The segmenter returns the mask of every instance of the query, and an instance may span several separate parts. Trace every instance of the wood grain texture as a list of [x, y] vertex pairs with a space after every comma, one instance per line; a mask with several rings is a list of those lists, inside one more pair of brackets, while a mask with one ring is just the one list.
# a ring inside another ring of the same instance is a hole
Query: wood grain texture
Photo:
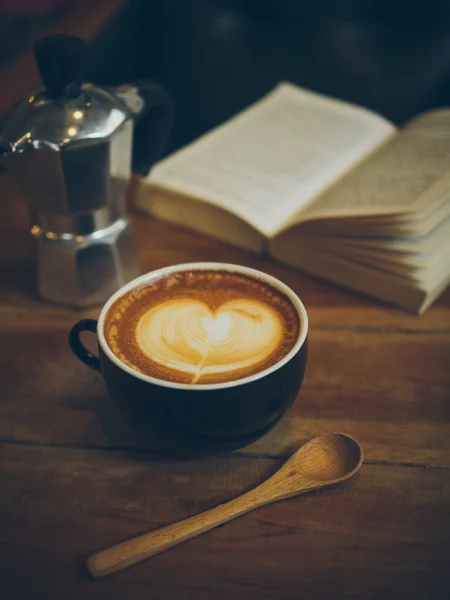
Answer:
[[[0, 400], [0, 556], [0, 580], [5, 598], [116, 600], [150, 597], [157, 600], [224, 599], [387, 599], [410, 598], [439, 600], [449, 598], [450, 430], [450, 291], [446, 292], [422, 318], [414, 316], [216, 242], [136, 214], [134, 225], [145, 270], [192, 260], [222, 260], [255, 266], [279, 277], [301, 295], [310, 314], [310, 356], [304, 386], [291, 412], [268, 436], [231, 456], [175, 462], [152, 452], [152, 442], [139, 440], [113, 409], [100, 377], [76, 361], [67, 347], [68, 328], [82, 316], [97, 316], [98, 309], [78, 312], [41, 303], [35, 294], [35, 268], [26, 207], [17, 185], [0, 174], [0, 376], [3, 391]], [[360, 477], [341, 488], [263, 508], [141, 565], [97, 582], [90, 581], [83, 568], [85, 558], [96, 550], [209, 509], [244, 492], [271, 474], [290, 453], [312, 436], [343, 430], [361, 441], [368, 464], [363, 465]]]
[[196, 461], [173, 461], [142, 457], [142, 461], [132, 461], [120, 452], [43, 448], [10, 444], [0, 446], [1, 478], [9, 484], [2, 489], [0, 508], [0, 545], [2, 556], [2, 592], [7, 599], [60, 600], [136, 599], [146, 597], [158, 600], [216, 599], [313, 600], [352, 598], [359, 600], [384, 598], [388, 599], [447, 600], [449, 587], [450, 470], [444, 469], [363, 465], [359, 476], [340, 487], [267, 506], [137, 566], [96, 582], [88, 580], [81, 565], [92, 551], [206, 510], [251, 488], [276, 470], [281, 461], [230, 456]]

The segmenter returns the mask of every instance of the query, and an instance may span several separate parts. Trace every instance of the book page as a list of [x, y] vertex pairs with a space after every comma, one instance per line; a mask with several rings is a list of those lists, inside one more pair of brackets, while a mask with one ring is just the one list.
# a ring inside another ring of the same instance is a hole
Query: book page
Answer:
[[[382, 271], [322, 250], [309, 242], [307, 244], [291, 235], [294, 230], [290, 230], [290, 235], [275, 239], [271, 242], [272, 248], [271, 254], [282, 262], [305, 271], [313, 275], [369, 295], [420, 313], [423, 311], [429, 297], [436, 290], [425, 288], [413, 280], [407, 281], [403, 278]], [[438, 282], [441, 290], [445, 282]]]
[[396, 133], [395, 127], [385, 119], [365, 109], [304, 90], [290, 84], [285, 83], [278, 86], [264, 98], [229, 121], [155, 165], [147, 181], [161, 187], [208, 202], [234, 213], [267, 236], [271, 236], [285, 226], [294, 213], [304, 208], [319, 194]]
[[410, 285], [427, 290], [433, 290], [436, 283], [450, 276], [450, 271], [448, 263], [444, 260], [442, 255], [436, 257], [434, 261], [425, 267], [412, 267], [406, 263], [390, 263], [384, 262], [376, 258], [358, 253], [345, 252], [324, 246], [319, 240], [314, 246], [319, 252], [326, 253], [335, 258], [341, 258], [354, 264], [368, 269], [375, 270], [382, 274], [393, 276], [400, 280], [403, 280]]
[[425, 210], [428, 205], [443, 201], [450, 196], [450, 110], [439, 110], [424, 115], [411, 122], [396, 136], [351, 172], [345, 176], [304, 211], [300, 211], [292, 220], [291, 224], [317, 219], [341, 217], [351, 217], [408, 214], [414, 219], [414, 213]]
[[445, 246], [431, 255], [414, 258], [406, 254], [398, 256], [393, 255], [388, 252], [379, 252], [358, 247], [351, 247], [334, 243], [327, 240], [318, 240], [313, 244], [334, 255], [340, 255], [345, 257], [350, 260], [364, 264], [411, 279], [421, 282], [433, 281], [443, 270], [450, 272], [447, 259], [448, 255]]
[[[405, 218], [380, 221], [379, 217], [370, 218], [364, 217], [328, 217], [299, 223], [293, 228], [304, 237], [324, 237], [337, 236], [351, 238], [358, 240], [364, 240], [370, 237], [379, 237], [394, 236], [406, 239], [428, 235], [450, 216], [450, 200], [444, 201], [441, 197], [441, 203], [435, 212], [419, 212], [409, 219]], [[416, 219], [417, 214], [424, 215], [422, 219]]]
[[405, 238], [393, 237], [369, 237], [360, 239], [343, 237], [324, 237], [320, 239], [325, 243], [329, 242], [343, 247], [355, 249], [363, 249], [375, 252], [379, 254], [384, 254], [388, 255], [397, 262], [402, 260], [402, 255], [408, 256], [411, 261], [418, 260], [416, 261], [426, 262], [434, 255], [442, 249], [449, 255], [449, 251], [446, 247], [450, 238], [450, 222], [434, 230], [427, 235], [420, 237]]
[[154, 187], [151, 194], [137, 194], [136, 198], [138, 206], [149, 212], [155, 218], [181, 226], [254, 253], [260, 254], [263, 250], [265, 243], [265, 238], [254, 228], [234, 214], [219, 207], [211, 204], [191, 199], [188, 206], [186, 206], [186, 197], [164, 189], [158, 190]]

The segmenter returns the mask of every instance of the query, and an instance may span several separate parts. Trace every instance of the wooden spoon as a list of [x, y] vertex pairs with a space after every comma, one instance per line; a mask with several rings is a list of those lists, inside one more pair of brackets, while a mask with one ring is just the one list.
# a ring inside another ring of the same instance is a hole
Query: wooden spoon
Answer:
[[264, 505], [348, 480], [359, 470], [363, 459], [363, 451], [358, 442], [349, 436], [341, 433], [335, 433], [312, 439], [293, 454], [275, 474], [252, 490], [224, 504], [218, 506], [208, 511], [179, 522], [129, 540], [91, 555], [87, 561], [87, 567], [94, 577], [99, 578], [133, 565], [189, 539], [212, 529], [228, 521]]

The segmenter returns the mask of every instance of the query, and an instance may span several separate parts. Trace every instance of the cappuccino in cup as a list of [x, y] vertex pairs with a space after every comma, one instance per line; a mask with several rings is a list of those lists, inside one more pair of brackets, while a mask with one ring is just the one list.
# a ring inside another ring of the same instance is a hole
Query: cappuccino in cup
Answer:
[[299, 313], [288, 296], [265, 281], [241, 272], [217, 269], [188, 270], [169, 273], [127, 291], [110, 306], [104, 320], [104, 337], [110, 349], [121, 362], [141, 374], [164, 381], [198, 386], [236, 381], [256, 374], [278, 363], [292, 350], [298, 339], [301, 326]]
[[[102, 308], [98, 320], [83, 318], [74, 325], [69, 334], [69, 345], [80, 361], [101, 374], [111, 398], [126, 420], [142, 435], [161, 450], [192, 455], [231, 451], [242, 448], [260, 438], [276, 425], [295, 400], [302, 383], [307, 363], [308, 318], [305, 307], [293, 290], [271, 275], [243, 266], [224, 263], [203, 262], [169, 266], [143, 275], [117, 291]], [[84, 331], [96, 334], [98, 341], [98, 355], [86, 348], [81, 338]]]

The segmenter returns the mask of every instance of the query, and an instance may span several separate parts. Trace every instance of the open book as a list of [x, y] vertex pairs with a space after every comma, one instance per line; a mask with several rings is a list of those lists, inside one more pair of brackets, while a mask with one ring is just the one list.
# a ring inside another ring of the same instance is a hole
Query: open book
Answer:
[[157, 218], [172, 222], [255, 252], [265, 252], [278, 260], [318, 276], [421, 314], [450, 283], [450, 110], [438, 110], [416, 117], [400, 131], [384, 118], [366, 109], [304, 90], [289, 83], [282, 83], [265, 97], [236, 116], [155, 165], [140, 191], [138, 205]]

